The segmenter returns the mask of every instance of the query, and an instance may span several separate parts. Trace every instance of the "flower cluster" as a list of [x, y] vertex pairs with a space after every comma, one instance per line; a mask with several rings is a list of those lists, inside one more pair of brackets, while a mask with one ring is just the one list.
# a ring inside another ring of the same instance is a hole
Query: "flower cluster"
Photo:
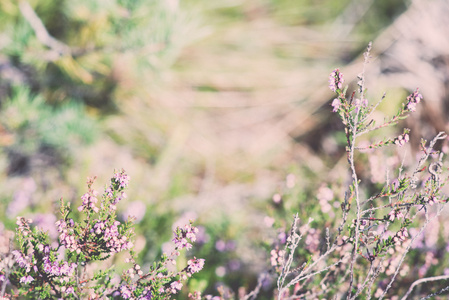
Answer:
[[192, 225], [192, 220], [190, 224], [177, 228], [174, 232], [174, 237], [172, 241], [174, 244], [174, 249], [170, 255], [165, 254], [161, 256], [161, 261], [153, 266], [146, 275], [132, 257], [125, 260], [128, 263], [133, 263], [133, 267], [125, 271], [123, 276], [124, 280], [113, 295], [120, 296], [125, 299], [136, 299], [137, 294], [140, 293], [139, 299], [152, 299], [153, 295], [157, 295], [164, 299], [169, 299], [170, 295], [179, 293], [183, 286], [182, 281], [186, 280], [196, 273], [200, 272], [203, 268], [205, 263], [205, 259], [199, 259], [195, 257], [187, 261], [187, 266], [180, 271], [175, 273], [168, 270], [168, 264], [176, 265], [176, 259], [180, 254], [180, 250], [184, 249], [189, 250], [193, 246], [188, 242], [195, 242], [198, 229]]
[[188, 266], [187, 269], [190, 274], [192, 274], [197, 273], [203, 269], [205, 262], [205, 260], [203, 259], [197, 259], [195, 256], [194, 258], [190, 260], [187, 262]]
[[341, 73], [339, 69], [336, 69], [330, 74], [329, 79], [329, 87], [333, 92], [337, 92], [337, 90], [341, 90], [344, 82], [343, 74]]
[[271, 261], [271, 266], [278, 268], [280, 266], [284, 263], [285, 250], [273, 249], [272, 249], [270, 253], [271, 254], [270, 263]]
[[99, 194], [95, 191], [89, 191], [91, 192], [85, 194], [80, 198], [83, 200], [82, 205], [78, 207], [79, 212], [84, 211], [91, 210], [96, 213], [98, 213], [99, 209], [100, 208], [96, 207], [96, 203], [98, 202], [98, 200], [96, 196]]
[[104, 196], [110, 201], [108, 205], [111, 211], [116, 211], [116, 206], [123, 198], [124, 200], [127, 196], [123, 190], [129, 185], [130, 176], [126, 174], [123, 169], [120, 171], [116, 171], [111, 179], [110, 185], [106, 188]]
[[331, 106], [333, 107], [333, 111], [332, 109], [333, 112], [337, 112], [340, 107], [341, 103], [341, 102], [340, 98], [335, 98], [332, 102]]
[[86, 215], [82, 222], [77, 222], [69, 217], [71, 211], [70, 206], [61, 200], [60, 212], [63, 217], [54, 223], [56, 230], [59, 234], [58, 245], [52, 247], [47, 233], [38, 228], [30, 228], [32, 220], [19, 217], [17, 221], [20, 250], [14, 250], [11, 254], [17, 267], [10, 271], [0, 270], [0, 276], [1, 280], [17, 287], [18, 294], [13, 295], [1, 294], [10, 297], [17, 297], [25, 295], [33, 299], [42, 298], [50, 298], [79, 299], [96, 299], [106, 296], [110, 299], [120, 295], [123, 299], [151, 299], [158, 295], [165, 299], [171, 294], [178, 293], [183, 285], [180, 281], [185, 280], [204, 268], [204, 259], [195, 258], [188, 260], [187, 265], [182, 271], [175, 273], [169, 272], [166, 266], [168, 262], [175, 263], [181, 249], [189, 250], [196, 239], [197, 228], [190, 223], [182, 228], [178, 227], [175, 233], [175, 250], [170, 257], [164, 254], [161, 261], [145, 275], [140, 266], [132, 259], [128, 261], [135, 263], [114, 286], [112, 283], [102, 284], [111, 278], [111, 270], [105, 271], [101, 270], [94, 274], [86, 273], [86, 268], [78, 268], [92, 261], [101, 261], [118, 252], [128, 250], [132, 257], [136, 254], [132, 251], [133, 243], [131, 239], [133, 235], [132, 225], [130, 221], [122, 223], [116, 219], [115, 207], [111, 212], [110, 206], [124, 197], [124, 189], [129, 185], [129, 176], [122, 170], [115, 173], [101, 200], [101, 207], [96, 206], [100, 199], [97, 198], [98, 193], [91, 188], [95, 179], [89, 178], [87, 182], [88, 192], [81, 197], [82, 203], [78, 210]]
[[174, 236], [175, 236], [172, 241], [175, 243], [176, 250], [180, 250], [184, 248], [188, 250], [192, 249], [192, 244], [189, 242], [195, 242], [196, 240], [196, 234], [198, 233], [198, 229], [196, 227], [192, 226], [192, 223], [189, 224], [184, 226], [183, 228], [179, 227], [174, 231]]
[[75, 224], [72, 218], [68, 220], [70, 221], [66, 222], [63, 218], [55, 223], [57, 227], [58, 232], [60, 233], [59, 238], [61, 245], [62, 245], [71, 252], [76, 252], [78, 255], [81, 251], [81, 249], [77, 239], [74, 234], [74, 229], [73, 229]]
[[[389, 145], [400, 147], [410, 141], [410, 130], [406, 128], [400, 136], [382, 137], [381, 141], [372, 143], [365, 141], [374, 137], [372, 133], [388, 126], [397, 124], [415, 110], [423, 98], [418, 89], [409, 95], [396, 113], [379, 124], [372, 116], [385, 95], [376, 104], [368, 105], [364, 80], [364, 70], [358, 77], [358, 89], [346, 96], [346, 87], [343, 87], [343, 74], [336, 68], [329, 76], [329, 87], [336, 95], [332, 102], [332, 109], [340, 118], [345, 129], [346, 141], [346, 156], [350, 169], [349, 183], [344, 192], [324, 200], [318, 189], [317, 200], [309, 208], [307, 203], [301, 204], [305, 209], [295, 215], [286, 249], [288, 256], [280, 252], [278, 243], [274, 241], [271, 253], [271, 264], [277, 271], [277, 298], [299, 297], [308, 298], [346, 298], [350, 299], [369, 298], [373, 296], [371, 289], [374, 283], [381, 289], [375, 293], [377, 298], [394, 298], [393, 295], [404, 294], [400, 288], [395, 291], [389, 290], [392, 286], [409, 285], [413, 280], [409, 270], [418, 271], [419, 267], [415, 265], [407, 266], [407, 262], [421, 262], [418, 251], [411, 250], [419, 235], [432, 232], [432, 246], [440, 243], [442, 230], [430, 225], [431, 220], [438, 221], [444, 205], [449, 201], [441, 188], [448, 182], [442, 160], [447, 148], [444, 143], [441, 152], [436, 150], [435, 144], [440, 140], [447, 140], [447, 135], [442, 131], [428, 144], [424, 139], [421, 143], [421, 154], [416, 165], [396, 157], [381, 167], [389, 171], [393, 162], [399, 169], [399, 178], [391, 182], [388, 175], [373, 182], [365, 173], [356, 158], [373, 155], [374, 151], [356, 153], [360, 150], [377, 149]], [[310, 212], [317, 212], [322, 220], [317, 219], [326, 230], [317, 234], [318, 230], [301, 230], [306, 224], [297, 230], [297, 222], [299, 213], [304, 218], [309, 217]], [[445, 256], [436, 254], [435, 247], [426, 245], [424, 252], [426, 256], [426, 265], [419, 274], [423, 278], [431, 265], [428, 261], [438, 255], [441, 260]], [[272, 208], [279, 214], [284, 214], [283, 208], [291, 212], [287, 205], [290, 198], [297, 202], [297, 194], [277, 196], [283, 202]], [[414, 292], [413, 297], [432, 296], [447, 292], [446, 288], [440, 290], [426, 287], [419, 291]], [[341, 215], [333, 214], [336, 218], [327, 218], [331, 209], [341, 207]], [[328, 202], [334, 198], [339, 198], [339, 205], [332, 207]], [[404, 297], [407, 298], [414, 286], [425, 282], [415, 281]], [[428, 281], [447, 279], [447, 276], [436, 276]], [[405, 281], [398, 283], [394, 281], [401, 277], [407, 277]], [[369, 46], [365, 58], [366, 65], [371, 47]], [[412, 257], [405, 257], [409, 251], [414, 251]], [[380, 155], [377, 164], [382, 166], [381, 162]], [[311, 197], [305, 195], [304, 202]], [[440, 155], [433, 155], [436, 151]], [[297, 231], [302, 234], [297, 236]]]
[[416, 111], [416, 105], [422, 100], [423, 96], [419, 93], [419, 89], [416, 89], [413, 93], [408, 96], [406, 100], [407, 100], [406, 106], [408, 110], [412, 112]]
[[128, 187], [130, 176], [126, 174], [124, 170], [123, 169], [120, 171], [115, 173], [112, 181], [117, 185], [120, 187], [115, 189], [124, 189]]
[[409, 134], [407, 133], [405, 133], [401, 135], [396, 138], [394, 142], [395, 144], [401, 147], [402, 146], [406, 144], [409, 140]]
[[100, 235], [102, 231], [100, 228], [105, 228], [103, 232], [104, 232], [104, 239], [106, 242], [106, 246], [113, 252], [119, 252], [125, 250], [131, 249], [133, 246], [133, 242], [127, 241], [127, 237], [124, 235], [120, 235], [119, 232], [118, 227], [121, 223], [119, 221], [115, 221], [110, 227], [105, 227], [104, 222], [98, 222], [94, 227], [99, 224], [101, 225], [97, 227], [96, 232], [100, 231]]
[[26, 272], [29, 272], [31, 270], [33, 257], [32, 253], [31, 253], [28, 255], [24, 255], [21, 251], [15, 250], [11, 252], [12, 253], [14, 257], [17, 264], [22, 268], [26, 270]]
[[44, 266], [44, 271], [49, 274], [51, 275], [58, 276], [69, 276], [73, 275], [73, 273], [77, 266], [76, 263], [61, 262], [55, 261], [51, 262], [50, 258], [48, 255], [43, 258]]
[[409, 235], [408, 232], [407, 228], [404, 227], [400, 229], [394, 237], [393, 240], [395, 242], [402, 242], [406, 240]]
[[404, 215], [400, 209], [394, 209], [388, 214], [389, 218], [388, 217], [389, 221], [393, 222], [396, 219], [394, 218], [400, 219], [404, 218]]

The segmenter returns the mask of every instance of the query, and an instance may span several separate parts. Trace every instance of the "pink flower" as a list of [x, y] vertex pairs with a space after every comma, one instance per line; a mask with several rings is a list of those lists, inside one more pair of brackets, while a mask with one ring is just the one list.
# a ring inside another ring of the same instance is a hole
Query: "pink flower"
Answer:
[[332, 112], [333, 110], [333, 112], [337, 112], [339, 108], [341, 103], [339, 98], [335, 98], [332, 103], [331, 105], [333, 108]]
[[412, 112], [416, 111], [416, 104], [417, 104], [422, 100], [423, 96], [419, 93], [419, 89], [417, 88], [414, 92], [407, 97], [407, 109]]
[[34, 279], [32, 276], [25, 276], [21, 278], [20, 281], [22, 283], [27, 284], [35, 280]]
[[170, 284], [171, 290], [172, 293], [175, 294], [180, 290], [181, 290], [181, 289], [183, 285], [180, 281], [175, 281]]
[[340, 69], [336, 69], [330, 74], [329, 79], [329, 87], [333, 92], [337, 92], [337, 90], [341, 90], [342, 89], [342, 85], [344, 81], [343, 74], [338, 70]]
[[398, 209], [396, 209], [392, 210], [389, 214], [388, 213], [389, 219], [392, 223], [395, 219], [395, 218], [400, 219], [404, 217], [403, 213]]
[[397, 235], [401, 241], [404, 241], [409, 235], [406, 227], [402, 228], [397, 234]]
[[395, 143], [396, 144], [400, 146], [402, 146], [409, 141], [409, 135], [405, 133], [406, 134], [401, 135], [396, 138]]
[[194, 259], [189, 260], [187, 264], [188, 264], [188, 269], [190, 273], [196, 273], [202, 270], [204, 266], [205, 260], [203, 259], [196, 259], [196, 257], [194, 257]]

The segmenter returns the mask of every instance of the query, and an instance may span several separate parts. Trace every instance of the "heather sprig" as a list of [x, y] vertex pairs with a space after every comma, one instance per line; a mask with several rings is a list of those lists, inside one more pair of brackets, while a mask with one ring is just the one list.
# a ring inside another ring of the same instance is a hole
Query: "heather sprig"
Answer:
[[[446, 137], [446, 133], [440, 133], [428, 144], [426, 140], [421, 143], [421, 156], [415, 168], [404, 171], [404, 165], [400, 166], [398, 178], [391, 182], [387, 179], [384, 185], [370, 196], [361, 191], [364, 187], [356, 166], [355, 152], [359, 150], [372, 149], [377, 151], [386, 146], [403, 147], [409, 140], [410, 129], [405, 128], [402, 134], [395, 137], [388, 137], [363, 147], [357, 146], [360, 137], [370, 132], [375, 132], [387, 126], [395, 125], [414, 111], [423, 98], [417, 89], [408, 96], [397, 113], [377, 126], [371, 116], [380, 102], [374, 105], [369, 104], [366, 93], [364, 70], [358, 77], [358, 90], [347, 95], [347, 87], [343, 87], [344, 77], [340, 69], [335, 69], [329, 76], [329, 87], [336, 95], [331, 104], [333, 112], [337, 114], [345, 127], [346, 139], [346, 150], [350, 173], [350, 183], [340, 205], [341, 211], [340, 217], [335, 221], [336, 229], [326, 228], [325, 238], [315, 250], [307, 245], [308, 236], [314, 236], [315, 229], [307, 228], [298, 235], [297, 230], [298, 216], [296, 215], [284, 253], [277, 246], [271, 253], [271, 263], [278, 275], [278, 299], [297, 297], [313, 298], [317, 297], [355, 299], [365, 293], [367, 299], [373, 296], [372, 288], [376, 282], [385, 283], [382, 290], [377, 289], [376, 293], [381, 299], [387, 295], [400, 270], [413, 243], [426, 229], [430, 221], [438, 217], [448, 198], [442, 192], [442, 188], [447, 182], [447, 175], [443, 176], [443, 154], [435, 150], [435, 144]], [[371, 44], [364, 55], [365, 60], [364, 69], [370, 57]], [[386, 274], [381, 271], [390, 263], [392, 269]], [[429, 209], [436, 204], [436, 210]], [[431, 160], [438, 155], [437, 161]], [[300, 258], [292, 259], [300, 254]], [[385, 100], [385, 94], [380, 101]]]
[[[128, 185], [130, 177], [122, 170], [115, 173], [100, 200], [97, 191], [93, 189], [95, 178], [88, 178], [87, 184], [88, 190], [81, 198], [82, 204], [77, 208], [81, 215], [81, 221], [75, 221], [71, 216], [71, 206], [60, 199], [60, 219], [55, 223], [59, 236], [56, 242], [51, 242], [47, 233], [36, 227], [31, 226], [33, 220], [17, 217], [17, 239], [19, 248], [11, 252], [14, 264], [0, 271], [2, 282], [9, 282], [9, 293], [3, 288], [1, 297], [8, 299], [22, 296], [32, 299], [150, 299], [168, 299], [171, 295], [179, 293], [185, 280], [202, 270], [205, 260], [194, 257], [187, 261], [187, 265], [179, 272], [169, 271], [168, 264], [175, 265], [178, 257], [183, 249], [189, 250], [195, 241], [198, 230], [191, 222], [183, 227], [178, 227], [174, 233], [174, 251], [169, 255], [163, 254], [160, 261], [154, 263], [148, 272], [144, 272], [136, 262], [132, 239], [134, 235], [132, 219], [122, 222], [116, 219], [116, 205], [127, 196], [123, 191]], [[97, 270], [92, 273], [87, 271], [87, 265], [97, 261], [104, 261], [117, 253], [128, 251], [131, 257], [125, 261], [132, 264], [131, 268], [123, 272], [119, 282], [114, 282], [114, 268]]]

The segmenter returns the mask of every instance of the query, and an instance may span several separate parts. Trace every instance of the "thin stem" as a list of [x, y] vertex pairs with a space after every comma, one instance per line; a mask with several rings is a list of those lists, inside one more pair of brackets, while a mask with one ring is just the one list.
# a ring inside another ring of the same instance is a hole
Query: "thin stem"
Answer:
[[441, 280], [447, 280], [449, 279], [449, 275], [441, 275], [443, 276], [439, 276], [424, 278], [422, 278], [412, 283], [412, 284], [406, 293], [401, 299], [402, 300], [406, 300], [407, 298], [411, 293], [414, 287], [422, 283]]
[[429, 223], [440, 215], [442, 210], [445, 206], [441, 206], [438, 210], [437, 214], [431, 218], [428, 218], [427, 213], [426, 216], [426, 220], [417, 235], [414, 236], [407, 247], [400, 260], [394, 274], [393, 275], [388, 285], [382, 294], [379, 298], [379, 300], [382, 300], [385, 296], [388, 291], [391, 287], [396, 278], [397, 274], [398, 274], [406, 255], [407, 255], [414, 241], [422, 234]]
[[70, 55], [71, 51], [70, 47], [63, 43], [59, 41], [50, 35], [45, 27], [45, 26], [39, 17], [35, 12], [28, 2], [24, 0], [19, 0], [19, 8], [22, 14], [27, 21], [33, 29], [39, 41], [60, 55]]

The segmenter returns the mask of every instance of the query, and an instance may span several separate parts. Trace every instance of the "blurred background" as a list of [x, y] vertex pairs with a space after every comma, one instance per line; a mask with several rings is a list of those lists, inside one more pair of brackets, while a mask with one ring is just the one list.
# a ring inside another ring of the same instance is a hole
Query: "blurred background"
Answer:
[[[318, 0], [77, 0], [1, 0], [0, 9], [0, 228], [13, 230], [17, 215], [32, 217], [37, 225], [48, 229], [53, 239], [57, 236], [52, 226], [58, 217], [52, 213], [61, 197], [77, 206], [88, 176], [97, 176], [96, 188], [101, 191], [115, 170], [123, 168], [132, 176], [127, 198], [118, 208], [122, 219], [130, 215], [136, 216], [137, 248], [143, 265], [158, 257], [170, 239], [173, 227], [194, 218], [202, 233], [194, 254], [206, 259], [206, 270], [188, 284], [193, 287], [213, 294], [219, 282], [237, 293], [240, 287], [251, 289], [256, 284], [258, 274], [270, 268], [267, 250], [276, 236], [286, 231], [294, 211], [301, 211], [304, 216], [316, 214], [332, 218], [331, 208], [322, 211], [322, 201], [328, 201], [336, 207], [344, 192], [347, 172], [344, 134], [338, 118], [331, 111], [332, 94], [328, 87], [328, 74], [338, 66], [350, 85], [363, 68], [363, 53], [369, 42], [373, 40], [372, 58], [365, 71], [370, 102], [377, 102], [386, 91], [386, 99], [375, 117], [381, 120], [395, 112], [407, 95], [418, 87], [424, 98], [423, 104], [412, 117], [399, 125], [412, 129], [410, 153], [412, 158], [421, 137], [430, 138], [448, 127], [449, 33], [449, 3], [445, 0]], [[359, 169], [362, 178], [376, 184], [384, 181], [384, 158], [374, 156], [369, 169]], [[391, 128], [384, 133], [401, 134], [402, 130]]]

